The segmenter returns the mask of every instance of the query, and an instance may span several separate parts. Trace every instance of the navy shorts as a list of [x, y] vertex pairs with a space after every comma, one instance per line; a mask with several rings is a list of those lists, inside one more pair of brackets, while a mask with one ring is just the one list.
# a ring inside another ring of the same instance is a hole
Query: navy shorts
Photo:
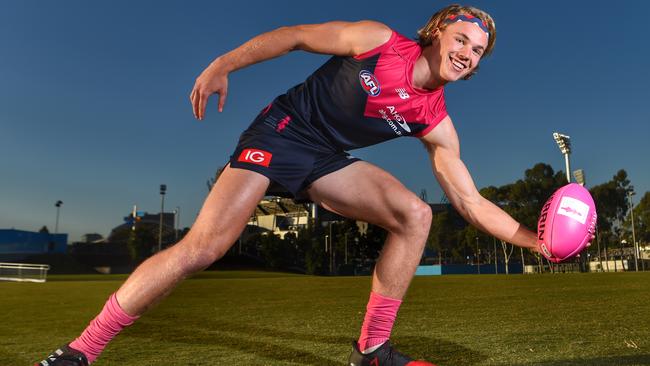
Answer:
[[242, 133], [236, 148], [230, 159], [230, 167], [249, 170], [257, 172], [269, 178], [271, 182], [267, 194], [293, 198], [297, 200], [303, 200], [308, 199], [304, 191], [312, 183], [321, 177], [361, 160], [351, 156], [347, 152], [321, 146], [316, 143], [311, 143], [308, 136], [298, 136], [290, 132], [288, 125], [294, 123], [304, 123], [293, 118], [279, 108], [269, 106], [259, 114], [247, 130]]

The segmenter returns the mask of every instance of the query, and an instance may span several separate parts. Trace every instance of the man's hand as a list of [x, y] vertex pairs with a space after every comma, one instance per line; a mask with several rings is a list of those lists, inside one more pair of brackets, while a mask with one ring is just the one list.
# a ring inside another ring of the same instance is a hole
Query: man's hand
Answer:
[[228, 73], [219, 65], [219, 61], [212, 62], [199, 76], [196, 80], [190, 96], [190, 101], [192, 105], [195, 118], [199, 120], [203, 120], [205, 113], [208, 100], [212, 94], [218, 94], [218, 111], [222, 112], [226, 100], [228, 87]]
[[392, 34], [392, 30], [383, 24], [372, 21], [347, 22], [335, 21], [320, 24], [302, 25], [281, 28], [256, 36], [235, 49], [219, 57], [203, 71], [197, 79], [190, 95], [194, 116], [201, 121], [204, 117], [208, 98], [215, 93], [219, 95], [218, 110], [222, 111], [226, 100], [228, 83], [227, 77], [229, 73], [250, 65], [277, 57], [295, 50], [302, 50], [314, 53], [344, 56], [354, 56], [372, 49], [388, 41]]

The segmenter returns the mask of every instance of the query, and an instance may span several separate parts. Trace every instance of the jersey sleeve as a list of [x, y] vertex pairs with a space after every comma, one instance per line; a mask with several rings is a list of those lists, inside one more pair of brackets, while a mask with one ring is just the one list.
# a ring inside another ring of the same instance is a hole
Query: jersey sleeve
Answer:
[[376, 47], [370, 50], [353, 57], [357, 60], [361, 60], [372, 56], [382, 52], [392, 46], [395, 42], [397, 38], [397, 34], [393, 29], [391, 36], [388, 41], [387, 41], [383, 44]]
[[427, 117], [427, 126], [421, 131], [413, 136], [419, 137], [423, 137], [427, 134], [441, 122], [444, 118], [448, 116], [445, 99], [443, 94], [436, 100], [431, 102], [429, 110], [431, 115]]

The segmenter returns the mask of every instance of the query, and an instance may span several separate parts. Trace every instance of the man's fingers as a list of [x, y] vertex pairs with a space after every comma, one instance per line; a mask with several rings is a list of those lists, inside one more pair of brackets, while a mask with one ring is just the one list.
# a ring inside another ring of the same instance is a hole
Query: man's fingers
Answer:
[[193, 113], [196, 119], [199, 119], [199, 92], [197, 91], [195, 91], [192, 97], [192, 101]]
[[218, 109], [219, 112], [222, 112], [226, 100], [227, 94], [225, 91], [219, 94]]
[[195, 118], [197, 118], [196, 108], [195, 103], [195, 99], [196, 91], [197, 90], [193, 89], [189, 97], [191, 105], [192, 105], [192, 112]]
[[208, 99], [208, 95], [204, 93], [200, 93], [199, 95], [198, 106], [198, 119], [201, 120], [204, 118], [206, 105]]

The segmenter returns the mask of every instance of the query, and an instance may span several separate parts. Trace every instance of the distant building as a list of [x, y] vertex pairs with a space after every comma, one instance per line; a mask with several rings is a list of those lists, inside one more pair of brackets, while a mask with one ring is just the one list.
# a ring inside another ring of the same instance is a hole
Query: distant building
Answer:
[[252, 227], [257, 227], [263, 229], [267, 232], [271, 232], [283, 238], [288, 233], [292, 233], [297, 234], [299, 229], [304, 228], [308, 225], [310, 214], [309, 212], [310, 206], [306, 204], [297, 204], [291, 199], [276, 197], [268, 197], [258, 204], [254, 213], [248, 222], [247, 231]]
[[81, 242], [86, 243], [91, 243], [100, 242], [104, 240], [103, 236], [97, 233], [87, 233], [89, 234], [84, 234], [82, 237]]
[[[160, 224], [160, 213], [150, 214], [145, 212], [136, 222], [136, 226], [144, 224], [152, 225], [156, 225], [156, 226]], [[163, 227], [164, 235], [169, 232], [173, 233], [175, 229], [175, 214], [172, 212], [164, 212], [163, 215]], [[131, 230], [132, 224], [126, 221], [126, 220], [131, 214], [127, 215], [123, 223], [117, 226], [112, 229], [107, 240], [108, 242], [112, 242], [116, 241], [116, 235], [125, 230]]]
[[28, 256], [39, 254], [62, 253], [66, 253], [67, 245], [67, 234], [55, 234], [17, 230], [13, 229], [0, 229], [0, 261], [19, 261]]
[[[315, 216], [322, 222], [334, 222], [346, 220], [345, 218], [329, 211], [319, 206], [314, 209], [313, 204], [301, 203], [295, 203], [292, 199], [277, 197], [267, 197], [258, 204], [256, 209], [249, 221], [246, 229], [242, 236], [242, 240], [249, 236], [249, 232], [255, 232], [254, 226], [264, 232], [271, 232], [283, 238], [289, 232], [297, 234], [298, 230], [307, 226], [310, 217]], [[434, 215], [440, 213], [454, 211], [450, 204], [429, 204]], [[368, 223], [361, 221], [357, 221], [357, 226], [360, 233], [365, 234], [368, 227]]]

